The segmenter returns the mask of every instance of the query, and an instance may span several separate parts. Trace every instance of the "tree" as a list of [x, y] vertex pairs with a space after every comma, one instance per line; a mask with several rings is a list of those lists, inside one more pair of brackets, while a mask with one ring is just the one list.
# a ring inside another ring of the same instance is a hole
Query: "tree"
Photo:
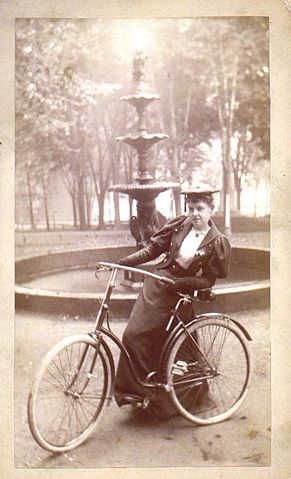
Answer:
[[[97, 99], [111, 94], [119, 85], [107, 83], [99, 76], [99, 81], [93, 79], [97, 61], [102, 59], [105, 50], [100, 47], [100, 42], [106, 39], [98, 34], [103, 25], [90, 21], [39, 20], [19, 20], [17, 31], [17, 134], [18, 142], [17, 159], [26, 154], [22, 146], [25, 142], [30, 144], [27, 149], [38, 154], [34, 139], [40, 136], [45, 139], [50, 146], [50, 152], [55, 162], [54, 170], [60, 169], [66, 187], [72, 198], [74, 221], [82, 229], [87, 226], [89, 203], [89, 196], [86, 188], [89, 183], [86, 177], [89, 171], [88, 162], [87, 132], [88, 124], [87, 120], [88, 110], [92, 104], [97, 109]], [[99, 75], [103, 75], [104, 71], [99, 70]]]
[[[72, 199], [72, 210], [75, 227], [89, 227], [94, 194], [99, 204], [99, 227], [103, 227], [105, 194], [111, 184], [132, 180], [136, 164], [134, 152], [121, 144], [116, 144], [115, 138], [135, 128], [135, 111], [122, 105], [119, 98], [131, 89], [131, 55], [124, 45], [133, 43], [127, 35], [136, 20], [36, 19], [18, 19], [16, 32], [16, 133], [17, 137], [16, 160], [25, 164], [29, 156], [31, 162], [30, 176], [34, 170], [40, 171], [39, 162], [43, 163], [43, 174], [35, 177], [43, 192], [44, 215], [49, 225], [50, 206], [49, 183], [51, 177], [59, 172]], [[161, 163], [168, 176], [169, 170], [173, 179], [181, 181], [199, 168], [203, 171], [206, 156], [201, 153], [201, 145], [208, 145], [210, 152], [212, 142], [219, 140], [224, 174], [224, 203], [227, 207], [231, 183], [234, 179], [238, 201], [247, 171], [253, 162], [269, 158], [268, 29], [267, 20], [261, 17], [166, 19], [144, 19], [143, 23], [153, 39], [152, 47], [147, 53], [149, 57], [146, 72], [152, 90], [160, 94], [161, 101], [152, 103], [148, 109], [147, 125], [152, 131], [167, 133], [170, 138], [156, 145], [149, 152], [149, 166], [153, 176]], [[118, 223], [118, 203], [115, 196], [116, 219]], [[178, 213], [180, 202], [177, 195], [175, 208]], [[230, 208], [225, 208], [225, 217], [230, 214]]]
[[[220, 140], [222, 152], [223, 178], [224, 215], [225, 229], [230, 231], [230, 193], [232, 185], [231, 175], [233, 171], [238, 195], [242, 184], [242, 179], [250, 164], [248, 156], [251, 150], [257, 157], [263, 148], [268, 155], [268, 131], [269, 127], [268, 100], [268, 29], [267, 18], [236, 18], [225, 19], [221, 18], [210, 19], [206, 22], [198, 18], [196, 22], [187, 21], [184, 25], [186, 39], [188, 47], [185, 55], [186, 63], [196, 70], [194, 75], [188, 75], [190, 82], [195, 78], [195, 88], [188, 88], [192, 96], [186, 95], [186, 109], [185, 122], [198, 145], [203, 141], [207, 143], [217, 136]], [[251, 148], [242, 150], [242, 140], [238, 151], [240, 155], [235, 157], [236, 163], [233, 163], [232, 146], [234, 138], [243, 138], [248, 130], [252, 136]], [[186, 92], [182, 71], [179, 73], [179, 83]], [[240, 172], [243, 165], [244, 172]], [[198, 92], [197, 97], [193, 92]], [[181, 65], [181, 61], [175, 63]]]

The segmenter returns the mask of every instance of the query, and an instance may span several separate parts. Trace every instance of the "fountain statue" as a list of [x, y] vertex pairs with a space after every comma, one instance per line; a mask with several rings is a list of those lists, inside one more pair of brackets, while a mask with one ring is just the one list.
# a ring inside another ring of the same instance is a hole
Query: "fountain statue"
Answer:
[[141, 51], [136, 51], [133, 60], [133, 87], [132, 94], [122, 97], [121, 100], [126, 101], [136, 108], [138, 116], [137, 127], [136, 132], [117, 138], [117, 141], [122, 141], [136, 149], [138, 156], [138, 174], [134, 184], [124, 185], [113, 185], [109, 190], [125, 193], [137, 201], [137, 216], [131, 216], [129, 224], [131, 233], [135, 240], [138, 248], [143, 247], [148, 241], [154, 232], [158, 229], [165, 223], [166, 219], [156, 208], [155, 199], [160, 193], [171, 188], [176, 189], [180, 188], [180, 184], [176, 182], [155, 181], [148, 170], [148, 151], [151, 146], [168, 137], [168, 135], [161, 133], [148, 133], [146, 125], [146, 109], [151, 102], [160, 98], [157, 94], [149, 92], [149, 87], [145, 80], [145, 67], [146, 55]]

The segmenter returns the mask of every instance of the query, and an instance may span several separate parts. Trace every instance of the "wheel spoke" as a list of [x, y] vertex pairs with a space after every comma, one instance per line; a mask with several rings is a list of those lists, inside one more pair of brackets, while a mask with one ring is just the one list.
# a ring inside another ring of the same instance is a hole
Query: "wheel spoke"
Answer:
[[32, 397], [29, 404], [29, 423], [34, 437], [41, 446], [53, 451], [70, 449], [84, 441], [95, 424], [107, 396], [108, 382], [107, 364], [101, 351], [96, 352], [95, 346], [91, 339], [80, 339], [75, 337], [63, 341], [55, 347], [56, 353], [48, 359], [44, 358], [41, 368], [43, 372], [40, 376], [36, 376], [37, 385], [33, 389]]
[[65, 420], [68, 413], [68, 404], [64, 402], [63, 407], [59, 421], [55, 427], [52, 434], [52, 438], [57, 438], [53, 440], [56, 441], [59, 437], [61, 430], [61, 426]]
[[176, 407], [190, 421], [205, 424], [216, 422], [231, 415], [240, 403], [241, 397], [245, 394], [249, 378], [249, 361], [247, 348], [244, 340], [236, 328], [231, 326], [229, 320], [210, 318], [193, 324], [187, 329], [190, 334], [181, 334], [170, 350], [167, 369], [168, 377], [168, 382], [172, 387], [170, 393]]
[[55, 384], [48, 380], [49, 379], [45, 379], [43, 380], [49, 383], [53, 386], [54, 386], [62, 391], [64, 390], [64, 386], [56, 377], [48, 368], [46, 372], [50, 375], [52, 379], [54, 379], [56, 383]]

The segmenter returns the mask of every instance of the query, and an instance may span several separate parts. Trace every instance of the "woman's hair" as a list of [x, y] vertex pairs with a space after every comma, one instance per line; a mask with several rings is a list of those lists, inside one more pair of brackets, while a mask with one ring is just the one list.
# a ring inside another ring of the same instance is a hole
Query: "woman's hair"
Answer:
[[213, 210], [215, 206], [214, 201], [213, 195], [211, 194], [203, 194], [199, 195], [195, 194], [196, 195], [190, 196], [190, 195], [186, 197], [186, 203], [188, 203], [190, 201], [194, 203], [196, 202], [200, 202], [201, 201], [205, 203]]

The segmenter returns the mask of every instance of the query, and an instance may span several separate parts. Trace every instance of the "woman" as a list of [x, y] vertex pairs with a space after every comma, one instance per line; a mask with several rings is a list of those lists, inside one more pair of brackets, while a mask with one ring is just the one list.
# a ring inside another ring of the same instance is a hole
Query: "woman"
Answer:
[[[210, 187], [198, 186], [183, 191], [188, 208], [188, 214], [177, 217], [169, 221], [157, 232], [152, 236], [148, 244], [139, 251], [119, 260], [119, 264], [129, 266], [135, 266], [152, 260], [164, 253], [163, 259], [153, 267], [152, 271], [161, 276], [165, 276], [174, 280], [175, 284], [173, 288], [150, 277], [145, 278], [143, 288], [134, 306], [127, 326], [123, 336], [123, 342], [130, 354], [138, 375], [142, 380], [146, 379], [149, 373], [157, 370], [161, 351], [169, 333], [166, 330], [170, 315], [178, 299], [177, 292], [193, 295], [193, 291], [212, 287], [217, 278], [225, 278], [228, 273], [230, 258], [230, 245], [226, 237], [222, 236], [210, 218], [214, 207], [213, 193], [218, 192]], [[121, 354], [115, 382], [115, 397], [117, 404], [121, 406], [129, 404], [141, 406], [146, 395], [146, 391], [134, 382], [128, 369], [126, 361]], [[159, 410], [159, 416], [166, 416], [171, 414], [171, 410], [165, 399], [166, 394], [160, 393], [164, 397], [161, 402], [160, 398], [151, 399], [152, 408]], [[191, 309], [185, 307], [183, 314], [185, 319], [190, 318]]]

